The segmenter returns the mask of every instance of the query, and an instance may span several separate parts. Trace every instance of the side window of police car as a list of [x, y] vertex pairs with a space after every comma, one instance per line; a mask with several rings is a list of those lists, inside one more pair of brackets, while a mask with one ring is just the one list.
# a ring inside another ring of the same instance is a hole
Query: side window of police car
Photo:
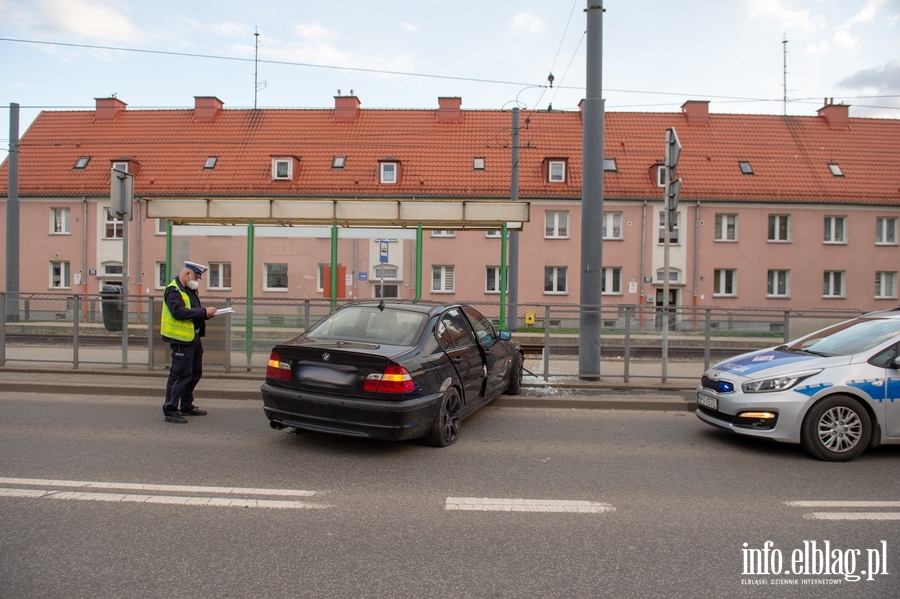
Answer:
[[470, 322], [471, 322], [477, 338], [483, 344], [489, 343], [497, 338], [492, 325], [486, 318], [477, 311], [471, 308], [463, 308], [464, 311]]
[[896, 369], [897, 367], [893, 362], [900, 354], [900, 343], [898, 343], [893, 345], [874, 356], [869, 361], [869, 363], [877, 367]]

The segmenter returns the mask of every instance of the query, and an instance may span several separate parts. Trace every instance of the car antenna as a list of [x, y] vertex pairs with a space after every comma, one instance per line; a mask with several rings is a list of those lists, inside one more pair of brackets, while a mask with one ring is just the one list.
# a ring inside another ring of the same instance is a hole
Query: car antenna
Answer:
[[381, 299], [377, 307], [378, 307], [379, 311], [383, 312], [385, 305], [383, 299]]

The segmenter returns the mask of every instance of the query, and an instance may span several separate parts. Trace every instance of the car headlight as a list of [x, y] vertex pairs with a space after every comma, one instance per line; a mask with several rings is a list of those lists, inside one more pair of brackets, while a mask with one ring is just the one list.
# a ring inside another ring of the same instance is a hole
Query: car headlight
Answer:
[[770, 378], [751, 381], [746, 382], [742, 384], [742, 391], [745, 393], [754, 393], [775, 392], [790, 389], [802, 381], [823, 371], [819, 370], [788, 374]]

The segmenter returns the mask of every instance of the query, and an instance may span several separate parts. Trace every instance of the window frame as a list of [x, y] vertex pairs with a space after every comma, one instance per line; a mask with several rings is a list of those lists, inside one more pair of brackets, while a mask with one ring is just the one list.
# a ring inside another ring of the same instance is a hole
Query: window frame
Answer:
[[[280, 262], [275, 263], [264, 263], [263, 282], [263, 291], [284, 292], [289, 292], [289, 267], [288, 263]], [[270, 286], [269, 282], [271, 276], [278, 276], [278, 274], [274, 274], [270, 272], [270, 268], [275, 266], [284, 266], [284, 286], [280, 287]]]
[[[501, 293], [500, 287], [501, 279], [501, 267], [498, 265], [487, 265], [485, 268], [485, 285], [484, 290], [485, 294], [498, 295]], [[489, 284], [492, 272], [494, 279], [494, 285], [495, 289], [490, 289]], [[505, 280], [506, 286], [507, 293], [509, 289], [509, 280], [508, 278]]]
[[[455, 265], [440, 264], [436, 265], [432, 265], [431, 288], [431, 293], [442, 294], [450, 294], [455, 293]], [[439, 288], [435, 287], [435, 282], [439, 282]]]
[[831, 271], [827, 270], [823, 272], [823, 299], [846, 299], [846, 271]]
[[486, 161], [485, 157], [473, 157], [473, 171], [486, 171]]
[[737, 297], [736, 287], [737, 269], [733, 268], [714, 268], [713, 285], [713, 297]]
[[456, 230], [432, 230], [431, 235], [432, 238], [452, 238], [456, 237]]
[[[826, 215], [824, 218], [824, 228], [823, 243], [830, 245], [847, 245], [847, 215]], [[840, 239], [838, 239], [838, 228], [840, 235]], [[840, 226], [837, 225], [840, 221]]]
[[[620, 211], [604, 211], [601, 231], [603, 240], [624, 240], [622, 224], [623, 220], [623, 213]], [[616, 228], [618, 228], [618, 235], [615, 235]], [[612, 235], [609, 234], [610, 230], [614, 231]], [[618, 225], [616, 225], [616, 220], [618, 220]]]
[[[293, 160], [281, 157], [283, 158], [272, 158], [272, 167], [271, 176], [273, 181], [290, 181], [293, 177]], [[286, 164], [286, 172], [284, 176], [280, 176], [278, 168], [280, 164]]]
[[[734, 243], [738, 242], [738, 214], [734, 213], [717, 213], [715, 217], [714, 238], [714, 242], [729, 243]], [[732, 235], [729, 238], [729, 231]]]
[[[387, 185], [396, 185], [399, 181], [399, 163], [395, 161], [383, 161], [379, 163], [379, 183]], [[386, 176], [385, 176], [388, 171], [392, 171], [392, 176], [391, 180], [387, 180]]]
[[202, 170], [214, 170], [217, 164], [218, 156], [208, 156], [205, 161]]
[[[544, 266], [544, 295], [568, 295], [568, 266]], [[559, 273], [563, 273], [561, 289]], [[552, 289], [548, 289], [548, 281]]]
[[[71, 289], [71, 265], [69, 260], [51, 260], [49, 264], [50, 265], [49, 272], [50, 276], [48, 289]], [[55, 271], [57, 264], [60, 271], [60, 276], [59, 285], [55, 284]]]
[[91, 156], [80, 156], [76, 161], [73, 166], [73, 170], [85, 170], [91, 160]]
[[[892, 217], [884, 216], [882, 217], [876, 217], [876, 231], [875, 244], [889, 246], [898, 245], [897, 225], [898, 217]], [[891, 238], [892, 236], [892, 240], [885, 240]]]
[[753, 175], [755, 174], [752, 167], [751, 163], [748, 161], [738, 161], [738, 165], [742, 175]]
[[346, 166], [346, 156], [340, 155], [335, 155], [333, 157], [331, 166], [332, 170], [344, 170]]
[[155, 276], [155, 289], [160, 290], [166, 287], [170, 281], [166, 275], [167, 265], [166, 261], [157, 261], [155, 264], [155, 268], [154, 272]]
[[157, 225], [156, 230], [154, 234], [157, 235], [167, 235], [167, 226], [166, 224], [168, 219], [162, 218], [157, 218]]
[[656, 187], [660, 188], [664, 188], [666, 185], [666, 174], [667, 170], [665, 164], [657, 164], [656, 167]]
[[[791, 271], [788, 269], [769, 269], [767, 273], [767, 292], [766, 297], [773, 299], [789, 299], [791, 294], [790, 284], [791, 280]], [[784, 287], [784, 293], [778, 293], [778, 288], [782, 283]]]
[[[680, 245], [680, 211], [674, 213], [675, 217], [675, 221], [671, 232], [669, 232], [669, 241], [670, 245]], [[660, 245], [665, 245], [666, 223], [666, 214], [667, 210], [661, 210], [659, 213], [660, 218], [659, 222], [657, 244]]]
[[[767, 243], [791, 243], [791, 214], [769, 214], [767, 221]], [[783, 228], [785, 237], [782, 239], [780, 235]], [[784, 223], [782, 227], [782, 222]]]
[[[108, 240], [119, 240], [123, 239], [124, 233], [124, 219], [116, 218], [113, 214], [111, 207], [105, 207], [104, 235], [103, 239]], [[109, 236], [110, 227], [112, 227], [113, 232], [113, 236]]]
[[[227, 291], [232, 289], [231, 283], [232, 277], [232, 266], [231, 262], [208, 262], [209, 269], [206, 274], [207, 290]], [[218, 276], [221, 281], [221, 285], [213, 285], [214, 276]], [[226, 277], [224, 271], [227, 271], [227, 278], [228, 284], [225, 285]]]
[[[559, 159], [547, 160], [547, 183], [566, 183], [567, 179], [567, 161]], [[554, 167], [561, 167], [561, 173], [558, 178], [554, 178]]]
[[[67, 207], [50, 207], [50, 235], [71, 235], [71, 208]], [[65, 215], [62, 221], [57, 215]], [[57, 225], [59, 225], [59, 230], [57, 230]]]
[[601, 295], [614, 296], [619, 296], [623, 295], [622, 278], [623, 267], [601, 267]]
[[[569, 239], [569, 210], [545, 210], [544, 239]], [[565, 221], [564, 226], [565, 228], [565, 233], [560, 235], [560, 215], [565, 215]], [[551, 215], [553, 220], [552, 224], [550, 223]], [[549, 235], [548, 229], [553, 229]]]
[[[875, 299], [897, 299], [897, 291], [898, 271], [876, 271], [875, 276]], [[885, 280], [885, 275], [890, 276], [890, 281]]]

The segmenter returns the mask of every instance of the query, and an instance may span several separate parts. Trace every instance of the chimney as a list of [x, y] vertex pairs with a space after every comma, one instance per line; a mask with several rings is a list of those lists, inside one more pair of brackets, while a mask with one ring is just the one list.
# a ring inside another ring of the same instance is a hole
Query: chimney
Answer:
[[438, 97], [439, 107], [437, 114], [438, 118], [438, 122], [461, 122], [461, 97]]
[[688, 126], [709, 126], [709, 110], [708, 112], [709, 101], [698, 101], [688, 100], [682, 106], [682, 113], [686, 120]]
[[122, 113], [126, 110], [126, 104], [120, 100], [114, 97], [108, 98], [95, 98], [96, 105], [95, 114], [95, 121], [112, 121], [118, 117]]
[[825, 120], [830, 129], [846, 130], [850, 129], [849, 111], [849, 105], [836, 105], [832, 103], [833, 99], [826, 98], [824, 106], [817, 111], [817, 115]]
[[223, 102], [216, 97], [212, 96], [195, 96], [195, 104], [193, 122], [212, 122], [216, 120], [224, 106]]
[[360, 102], [356, 96], [351, 95], [349, 96], [335, 96], [335, 106], [333, 120], [335, 122], [355, 122], [358, 118]]

